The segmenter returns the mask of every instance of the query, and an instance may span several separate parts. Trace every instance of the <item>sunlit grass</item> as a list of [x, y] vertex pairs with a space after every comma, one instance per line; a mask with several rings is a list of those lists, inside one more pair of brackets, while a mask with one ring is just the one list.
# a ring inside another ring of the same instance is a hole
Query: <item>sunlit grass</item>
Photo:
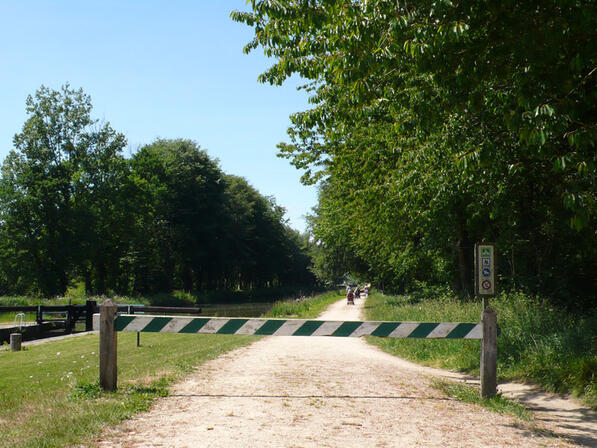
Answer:
[[[580, 397], [590, 406], [597, 407], [597, 313], [589, 313], [583, 317], [572, 315], [519, 293], [503, 294], [491, 301], [491, 305], [497, 312], [501, 334], [498, 338], [498, 380], [516, 380], [533, 382], [552, 392], [570, 392]], [[398, 296], [388, 296], [377, 293], [370, 296], [366, 306], [367, 319], [375, 320], [446, 322], [480, 322], [481, 304], [477, 301], [462, 301], [441, 293], [434, 298], [421, 300], [408, 295]], [[368, 338], [370, 342], [393, 354], [427, 365], [479, 375], [480, 341], [399, 339]]]
[[314, 297], [296, 301], [284, 301], [276, 302], [266, 316], [271, 317], [305, 318], [307, 319], [316, 317], [324, 311], [331, 304], [341, 299], [344, 295], [337, 291], [334, 291], [323, 294]]
[[[92, 439], [105, 426], [117, 423], [147, 409], [155, 399], [167, 395], [169, 385], [194, 369], [206, 360], [212, 359], [227, 351], [254, 341], [257, 337], [229, 335], [197, 335], [141, 333], [141, 347], [136, 348], [136, 333], [118, 333], [118, 391], [114, 393], [103, 392], [98, 386], [98, 335], [92, 334], [25, 347], [21, 352], [0, 351], [0, 447], [62, 447]], [[330, 304], [341, 298], [341, 294], [330, 293], [304, 300], [277, 302], [271, 315], [286, 317], [290, 316], [308, 318], [317, 316]]]
[[256, 338], [248, 336], [205, 335], [192, 335], [147, 333], [141, 334], [141, 347], [136, 348], [136, 333], [118, 333], [118, 372], [119, 388], [117, 393], [102, 393], [98, 387], [98, 336], [93, 334], [30, 346], [20, 352], [0, 351], [0, 447], [61, 447], [77, 443], [98, 433], [104, 425], [116, 423], [148, 408], [156, 398], [167, 394], [168, 385], [194, 369], [204, 361], [214, 358], [227, 351], [249, 343]]
[[449, 381], [440, 381], [436, 380], [431, 385], [448, 396], [464, 402], [478, 404], [497, 413], [511, 415], [523, 420], [527, 421], [531, 420], [531, 414], [526, 407], [516, 402], [509, 400], [498, 394], [494, 397], [490, 398], [481, 398], [477, 387], [472, 386], [465, 384]]

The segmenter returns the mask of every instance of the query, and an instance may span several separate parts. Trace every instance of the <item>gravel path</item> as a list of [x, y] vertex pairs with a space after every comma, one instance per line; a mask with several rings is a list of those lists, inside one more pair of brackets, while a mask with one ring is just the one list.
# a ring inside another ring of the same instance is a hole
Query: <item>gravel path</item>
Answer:
[[[172, 390], [172, 395], [157, 402], [150, 412], [141, 415], [106, 433], [98, 445], [102, 447], [357, 447], [566, 447], [573, 446], [547, 432], [531, 430], [513, 418], [492, 413], [477, 406], [458, 402], [448, 398], [430, 386], [431, 375], [458, 378], [455, 374], [422, 367], [389, 355], [357, 338], [295, 337], [268, 337], [206, 363]], [[332, 320], [359, 320], [362, 301], [349, 308], [344, 300], [331, 306], [320, 318]]]

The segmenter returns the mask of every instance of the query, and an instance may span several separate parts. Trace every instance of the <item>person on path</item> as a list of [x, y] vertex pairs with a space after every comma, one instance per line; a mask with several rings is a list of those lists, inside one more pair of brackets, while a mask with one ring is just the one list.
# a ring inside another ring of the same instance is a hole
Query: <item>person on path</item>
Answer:
[[354, 294], [351, 288], [348, 288], [347, 293], [347, 305], [354, 305]]

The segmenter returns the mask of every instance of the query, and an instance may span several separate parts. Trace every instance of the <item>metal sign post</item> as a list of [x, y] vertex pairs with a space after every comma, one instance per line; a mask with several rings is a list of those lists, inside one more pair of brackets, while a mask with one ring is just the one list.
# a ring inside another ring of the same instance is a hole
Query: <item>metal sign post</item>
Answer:
[[485, 243], [477, 243], [475, 246], [475, 293], [477, 297], [481, 297], [483, 302], [483, 309], [486, 309], [488, 305], [487, 298], [495, 295], [496, 291], [495, 278], [495, 272], [496, 268], [495, 259], [495, 247], [493, 244]]

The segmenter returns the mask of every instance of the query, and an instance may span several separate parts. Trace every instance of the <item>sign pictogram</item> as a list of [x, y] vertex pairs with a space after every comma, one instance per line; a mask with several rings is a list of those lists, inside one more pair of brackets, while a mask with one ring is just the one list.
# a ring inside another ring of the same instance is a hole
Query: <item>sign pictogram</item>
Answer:
[[475, 283], [476, 295], [485, 297], [495, 295], [495, 268], [495, 249], [494, 245], [485, 243], [475, 244]]

